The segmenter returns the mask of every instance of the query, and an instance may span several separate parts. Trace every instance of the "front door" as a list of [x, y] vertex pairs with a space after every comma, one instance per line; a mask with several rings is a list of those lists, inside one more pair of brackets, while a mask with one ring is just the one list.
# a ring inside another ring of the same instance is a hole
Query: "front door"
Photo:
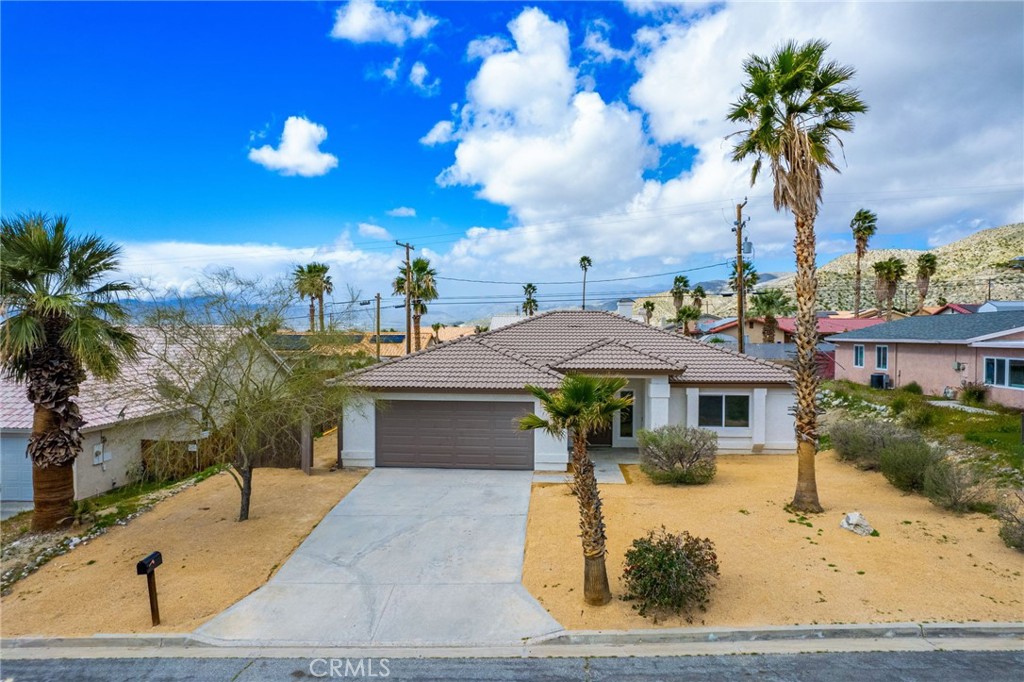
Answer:
[[[616, 435], [618, 439], [633, 439], [636, 437], [634, 420], [635, 416], [634, 406], [632, 404], [619, 412], [617, 421], [618, 431]], [[635, 399], [635, 392], [630, 389], [619, 391], [619, 397]]]
[[588, 446], [607, 447], [612, 447], [613, 437], [612, 426], [610, 423], [609, 426], [599, 431], [591, 432], [588, 436]]

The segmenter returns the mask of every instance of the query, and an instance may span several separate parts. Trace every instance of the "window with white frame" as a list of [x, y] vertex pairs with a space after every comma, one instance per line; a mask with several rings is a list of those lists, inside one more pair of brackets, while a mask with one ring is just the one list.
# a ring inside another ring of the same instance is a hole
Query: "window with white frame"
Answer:
[[705, 427], [732, 428], [748, 428], [750, 424], [750, 395], [703, 395], [699, 395], [698, 411], [698, 426]]
[[1024, 389], [1024, 358], [1001, 358], [985, 357], [985, 368], [984, 383], [987, 385], [1018, 389]]
[[878, 345], [876, 348], [876, 369], [881, 370], [888, 370], [888, 345]]
[[864, 345], [858, 344], [853, 346], [853, 363], [854, 367], [860, 368], [864, 368]]

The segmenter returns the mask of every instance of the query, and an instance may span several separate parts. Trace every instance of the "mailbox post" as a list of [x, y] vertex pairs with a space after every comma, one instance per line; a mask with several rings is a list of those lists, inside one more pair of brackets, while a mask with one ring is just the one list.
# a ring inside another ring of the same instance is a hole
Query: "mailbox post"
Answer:
[[158, 551], [152, 553], [137, 563], [137, 575], [147, 575], [147, 581], [152, 621], [153, 626], [160, 625], [157, 591], [155, 577], [155, 569], [162, 564], [162, 554]]

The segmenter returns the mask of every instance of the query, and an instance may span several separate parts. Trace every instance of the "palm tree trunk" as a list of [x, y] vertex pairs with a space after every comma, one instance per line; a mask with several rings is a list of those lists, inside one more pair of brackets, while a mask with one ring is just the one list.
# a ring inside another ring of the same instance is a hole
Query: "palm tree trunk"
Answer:
[[318, 295], [319, 315], [319, 319], [320, 331], [323, 332], [325, 331], [324, 306], [324, 299], [323, 294]]
[[606, 535], [601, 502], [593, 463], [586, 450], [586, 434], [574, 434], [573, 462], [574, 472], [574, 486], [576, 490], [580, 513], [580, 523], [581, 537], [584, 556], [584, 597], [587, 604], [599, 606], [610, 602], [611, 596], [605, 560], [606, 550]]
[[421, 348], [420, 336], [421, 326], [421, 315], [415, 314], [413, 315], [414, 329], [414, 340], [415, 346], [414, 350], [418, 352]]
[[309, 306], [309, 332], [316, 332], [315, 321], [315, 297], [311, 296]]
[[861, 302], [861, 256], [858, 252], [856, 259], [854, 291], [854, 318], [859, 317]]
[[928, 278], [919, 277], [917, 280], [918, 299], [917, 310], [921, 310], [924, 306], [925, 301], [928, 291], [930, 282]]
[[797, 308], [796, 329], [796, 395], [795, 426], [797, 442], [798, 468], [798, 480], [792, 506], [799, 511], [812, 512], [822, 511], [817, 492], [815, 470], [815, 459], [818, 443], [816, 397], [818, 386], [816, 357], [817, 331], [815, 315], [817, 287], [815, 267], [815, 238], [813, 217], [797, 214], [795, 246], [796, 266], [795, 288]]
[[771, 316], [766, 316], [763, 323], [762, 338], [764, 343], [774, 343], [777, 323], [777, 320]]
[[43, 467], [33, 463], [32, 473], [34, 508], [32, 519], [32, 530], [39, 532], [52, 530], [70, 517], [74, 496], [74, 468], [72, 463], [61, 465], [51, 465]]
[[582, 310], [586, 310], [586, 279], [587, 273], [585, 269], [583, 272], [583, 281], [582, 304]]

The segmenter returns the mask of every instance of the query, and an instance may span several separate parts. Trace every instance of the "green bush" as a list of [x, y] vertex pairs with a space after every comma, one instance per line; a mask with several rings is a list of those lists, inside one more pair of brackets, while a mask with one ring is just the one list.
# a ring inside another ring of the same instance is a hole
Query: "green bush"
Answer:
[[920, 439], [919, 435], [890, 422], [868, 419], [840, 420], [833, 423], [827, 428], [827, 435], [840, 460], [851, 462], [866, 470], [878, 470], [880, 466], [880, 453], [889, 444], [896, 441]]
[[923, 391], [920, 385], [916, 381], [912, 381], [907, 384], [903, 386], [901, 390], [907, 393], [915, 395], [923, 395]]
[[926, 467], [923, 483], [923, 491], [932, 502], [938, 506], [958, 512], [975, 511], [984, 506], [988, 491], [983, 478], [970, 464], [958, 461], [948, 456], [935, 459]]
[[638, 437], [641, 470], [649, 476], [653, 482], [660, 484], [704, 484], [711, 481], [716, 473], [717, 434], [706, 429], [675, 425], [659, 427], [653, 430], [639, 430]]
[[1005, 496], [999, 507], [998, 514], [1000, 521], [1000, 537], [1008, 547], [1024, 551], [1024, 491], [1016, 491]]
[[880, 468], [882, 473], [891, 484], [902, 490], [910, 492], [919, 492], [923, 490], [926, 470], [940, 456], [933, 447], [919, 437], [917, 438], [903, 438], [894, 440], [885, 446], [880, 453]]
[[917, 405], [908, 409], [900, 415], [900, 422], [908, 428], [919, 430], [934, 425], [939, 417], [935, 408], [925, 405]]
[[889, 401], [889, 406], [893, 414], [898, 415], [902, 414], [907, 408], [909, 404], [909, 400], [906, 396], [896, 395]]
[[693, 609], [706, 610], [712, 588], [719, 575], [719, 568], [713, 542], [708, 539], [695, 538], [685, 531], [677, 535], [668, 533], [663, 526], [659, 532], [652, 530], [644, 537], [635, 539], [625, 556], [623, 583], [625, 590], [623, 599], [636, 601], [633, 607], [645, 618], [649, 613], [657, 623], [658, 616], [665, 614], [685, 614], [687, 622], [693, 622]]
[[981, 405], [985, 403], [987, 392], [987, 388], [984, 384], [974, 383], [967, 383], [962, 387], [960, 395], [960, 403], [967, 405]]

